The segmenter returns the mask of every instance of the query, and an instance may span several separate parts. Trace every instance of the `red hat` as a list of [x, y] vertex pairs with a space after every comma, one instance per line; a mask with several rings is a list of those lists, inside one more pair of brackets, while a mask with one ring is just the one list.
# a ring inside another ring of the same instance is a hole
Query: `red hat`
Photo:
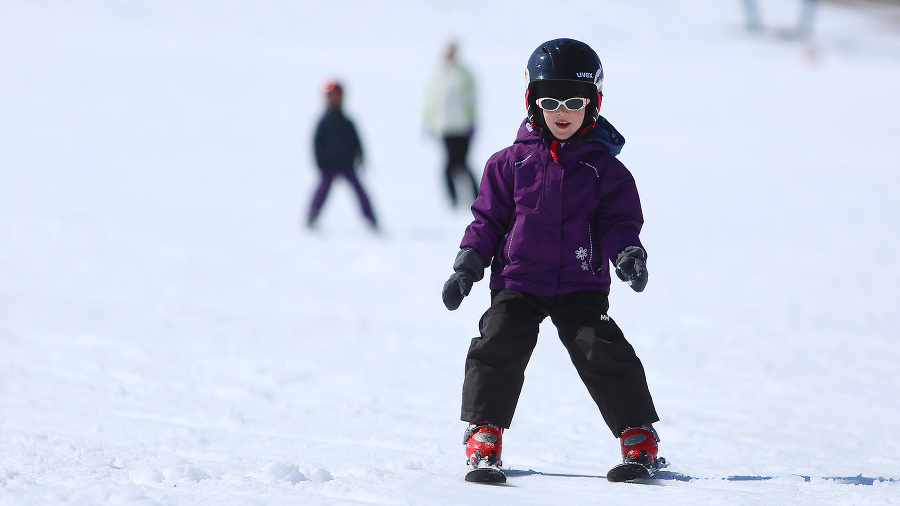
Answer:
[[342, 88], [340, 84], [333, 78], [327, 78], [322, 85], [323, 91], [326, 93], [338, 92], [338, 93], [342, 92]]

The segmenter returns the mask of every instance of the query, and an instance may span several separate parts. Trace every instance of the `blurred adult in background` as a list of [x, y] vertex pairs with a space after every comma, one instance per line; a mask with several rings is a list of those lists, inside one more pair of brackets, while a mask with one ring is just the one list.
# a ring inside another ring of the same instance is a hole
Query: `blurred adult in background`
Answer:
[[442, 63], [431, 77], [427, 85], [424, 118], [425, 126], [429, 131], [442, 138], [446, 153], [445, 177], [447, 189], [452, 205], [457, 206], [462, 202], [456, 187], [456, 180], [463, 177], [471, 189], [471, 196], [466, 205], [470, 205], [478, 195], [478, 183], [468, 165], [467, 158], [470, 143], [474, 133], [476, 114], [476, 91], [473, 77], [469, 70], [458, 62], [458, 48], [454, 42], [450, 42], [446, 48]]
[[357, 175], [357, 170], [362, 164], [362, 145], [354, 124], [343, 112], [342, 106], [343, 96], [343, 89], [340, 83], [329, 78], [322, 84], [326, 102], [326, 111], [319, 121], [314, 135], [314, 149], [316, 162], [320, 172], [321, 178], [313, 197], [309, 212], [307, 224], [310, 228], [314, 228], [335, 177], [342, 177], [350, 183], [358, 198], [364, 216], [372, 228], [377, 230], [377, 223], [370, 200]]

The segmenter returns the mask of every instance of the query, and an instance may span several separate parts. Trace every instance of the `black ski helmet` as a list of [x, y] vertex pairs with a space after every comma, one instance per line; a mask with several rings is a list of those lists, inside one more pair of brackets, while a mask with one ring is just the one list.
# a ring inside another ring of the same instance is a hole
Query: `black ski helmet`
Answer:
[[[582, 130], [593, 126], [598, 118], [600, 105], [602, 98], [603, 71], [601, 62], [597, 54], [589, 45], [573, 39], [561, 38], [545, 42], [535, 49], [529, 58], [525, 72], [526, 84], [526, 101], [528, 120], [532, 126], [543, 130], [543, 116], [535, 103], [536, 99], [558, 90], [569, 89], [583, 93], [590, 101], [585, 116], [585, 123]], [[559, 96], [554, 98], [564, 99], [569, 97]]]

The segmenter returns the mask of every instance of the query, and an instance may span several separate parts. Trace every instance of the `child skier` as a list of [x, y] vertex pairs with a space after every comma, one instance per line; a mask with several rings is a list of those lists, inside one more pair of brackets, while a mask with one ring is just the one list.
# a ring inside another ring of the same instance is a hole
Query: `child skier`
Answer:
[[343, 88], [336, 80], [328, 78], [323, 85], [326, 102], [326, 111], [318, 122], [313, 141], [316, 161], [321, 177], [310, 206], [307, 222], [308, 228], [314, 228], [322, 208], [335, 178], [342, 177], [348, 181], [356, 193], [363, 215], [373, 230], [377, 230], [378, 226], [370, 200], [357, 175], [358, 166], [362, 163], [362, 146], [354, 124], [343, 112]]
[[462, 397], [461, 419], [470, 423], [464, 437], [469, 469], [468, 481], [505, 481], [501, 466], [502, 433], [510, 426], [523, 383], [526, 366], [537, 341], [539, 325], [549, 315], [576, 369], [613, 434], [619, 438], [626, 472], [607, 476], [615, 481], [651, 476], [665, 461], [657, 456], [658, 437], [651, 424], [658, 420], [641, 362], [615, 322], [607, 315], [611, 260], [617, 276], [639, 293], [648, 282], [647, 256], [638, 236], [644, 220], [633, 176], [616, 158], [625, 140], [599, 112], [602, 96], [603, 69], [596, 53], [587, 44], [571, 39], [555, 39], [540, 45], [529, 58], [526, 71], [527, 118], [522, 122], [513, 145], [493, 155], [486, 164], [479, 194], [471, 209], [475, 220], [466, 228], [450, 279], [443, 286], [442, 297], [447, 308], [455, 311], [490, 264], [491, 306], [480, 320], [480, 337], [472, 340], [467, 356]]

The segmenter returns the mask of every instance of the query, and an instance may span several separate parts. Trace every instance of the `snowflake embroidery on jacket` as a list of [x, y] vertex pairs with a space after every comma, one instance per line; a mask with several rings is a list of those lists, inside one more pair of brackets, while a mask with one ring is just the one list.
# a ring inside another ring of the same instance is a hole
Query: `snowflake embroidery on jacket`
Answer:
[[576, 251], [575, 255], [578, 260], [585, 260], [587, 257], [588, 251], [583, 247], [579, 247]]
[[581, 266], [582, 269], [586, 271], [591, 269], [587, 261], [582, 261]]

